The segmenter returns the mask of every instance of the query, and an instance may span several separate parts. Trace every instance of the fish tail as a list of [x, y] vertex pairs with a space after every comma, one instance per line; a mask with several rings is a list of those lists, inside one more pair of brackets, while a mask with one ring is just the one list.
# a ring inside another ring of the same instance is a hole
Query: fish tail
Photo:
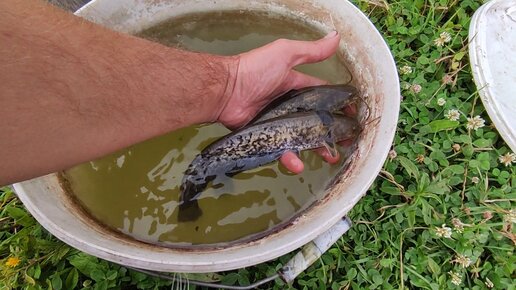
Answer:
[[199, 206], [197, 199], [197, 197], [204, 188], [206, 184], [195, 184], [189, 180], [185, 180], [181, 186], [181, 198], [179, 206], [178, 217], [178, 221], [183, 222], [194, 221], [198, 219], [202, 215], [202, 211]]
[[199, 206], [198, 201], [196, 200], [190, 200], [192, 201], [184, 202], [179, 205], [178, 220], [180, 222], [191, 222], [197, 220], [203, 213]]

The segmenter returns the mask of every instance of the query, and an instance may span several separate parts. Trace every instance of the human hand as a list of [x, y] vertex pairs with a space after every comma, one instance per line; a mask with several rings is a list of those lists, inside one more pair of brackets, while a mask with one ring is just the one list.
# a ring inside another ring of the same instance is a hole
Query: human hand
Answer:
[[335, 30], [323, 38], [316, 41], [300, 41], [280, 39], [258, 48], [241, 54], [237, 56], [238, 68], [230, 78], [227, 91], [224, 97], [225, 103], [217, 120], [229, 128], [237, 128], [245, 124], [249, 121], [274, 98], [292, 89], [325, 84], [325, 81], [296, 71], [292, 69], [300, 64], [320, 62], [334, 54], [338, 46], [340, 37]]
[[[217, 120], [230, 128], [237, 128], [245, 124], [249, 121], [275, 97], [291, 89], [296, 89], [308, 86], [323, 85], [326, 81], [292, 70], [296, 65], [319, 62], [333, 55], [338, 47], [340, 37], [337, 32], [333, 31], [323, 38], [316, 41], [298, 41], [281, 39], [259, 48], [240, 54], [237, 58], [239, 62], [237, 72], [230, 82], [230, 89], [226, 95], [226, 102]], [[286, 152], [279, 161], [290, 171], [297, 174], [303, 171], [304, 165], [297, 155], [292, 152]], [[340, 157], [333, 157], [324, 149], [316, 150], [328, 163], [336, 163]]]

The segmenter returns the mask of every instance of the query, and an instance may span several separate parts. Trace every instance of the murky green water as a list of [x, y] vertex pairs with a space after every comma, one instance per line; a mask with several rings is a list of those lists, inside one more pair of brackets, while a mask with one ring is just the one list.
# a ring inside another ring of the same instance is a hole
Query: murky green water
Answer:
[[[269, 165], [239, 174], [207, 189], [201, 196], [199, 204], [204, 214], [195, 222], [177, 223], [177, 207], [179, 196], [179, 188], [184, 172], [191, 161], [204, 147], [230, 131], [217, 124], [185, 128], [131, 147], [101, 159], [80, 165], [65, 172], [74, 194], [87, 211], [95, 218], [112, 228], [140, 240], [172, 244], [211, 244], [233, 241], [271, 229], [276, 225], [288, 220], [319, 197], [325, 184], [338, 170], [338, 166], [329, 166], [313, 153], [304, 151], [301, 155], [306, 164], [305, 173], [298, 175], [288, 174], [277, 162]], [[243, 52], [280, 38], [311, 40], [321, 37], [321, 33], [300, 23], [272, 15], [243, 12], [225, 12], [193, 15], [162, 24], [141, 33], [140, 36], [169, 45], [191, 50], [227, 55]], [[336, 56], [321, 64], [303, 66], [302, 71], [336, 83], [344, 83], [350, 81], [350, 75]]]

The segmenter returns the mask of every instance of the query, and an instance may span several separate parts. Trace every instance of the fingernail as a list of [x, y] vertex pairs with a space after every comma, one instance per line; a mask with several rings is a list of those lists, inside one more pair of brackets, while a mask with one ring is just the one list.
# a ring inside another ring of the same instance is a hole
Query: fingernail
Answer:
[[323, 38], [327, 39], [325, 38], [331, 38], [337, 35], [337, 31], [334, 30], [330, 32]]
[[298, 159], [296, 159], [296, 160], [292, 162], [292, 164], [295, 169], [294, 173], [300, 173], [304, 170], [304, 166], [303, 162]]

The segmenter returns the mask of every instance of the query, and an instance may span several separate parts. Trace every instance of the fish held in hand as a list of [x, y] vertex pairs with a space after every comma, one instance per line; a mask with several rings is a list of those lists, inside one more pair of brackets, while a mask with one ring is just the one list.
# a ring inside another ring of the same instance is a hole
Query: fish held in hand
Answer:
[[196, 156], [186, 171], [180, 188], [181, 192], [178, 219], [182, 221], [195, 221], [202, 213], [197, 202], [198, 197], [211, 181], [220, 175], [232, 176], [240, 172], [258, 167], [272, 162], [278, 159], [287, 151], [299, 152], [305, 150], [326, 147], [332, 155], [338, 154], [336, 144], [341, 141], [355, 138], [360, 130], [358, 122], [354, 118], [332, 114], [326, 111], [292, 113], [288, 115], [271, 119], [248, 126], [233, 132], [206, 147], [201, 153]]
[[264, 108], [250, 123], [251, 124], [259, 122], [292, 113], [314, 111], [322, 111], [335, 112], [347, 106], [356, 101], [359, 97], [356, 88], [350, 85], [321, 85], [319, 86], [306, 87], [301, 89], [288, 91], [288, 92], [277, 98]]

